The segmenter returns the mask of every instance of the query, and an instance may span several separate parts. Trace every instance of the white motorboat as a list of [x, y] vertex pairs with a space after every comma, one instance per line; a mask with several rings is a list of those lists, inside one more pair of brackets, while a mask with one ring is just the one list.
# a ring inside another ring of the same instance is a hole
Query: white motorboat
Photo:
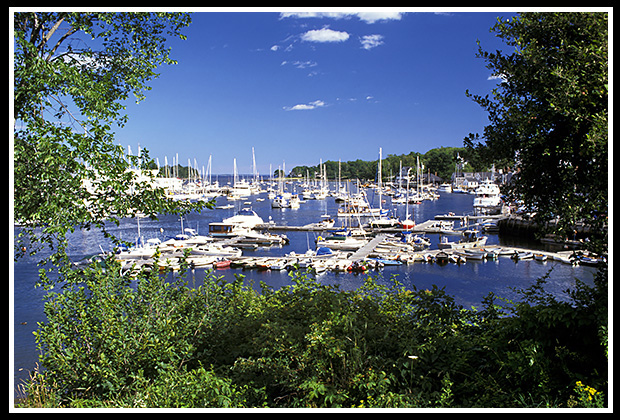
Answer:
[[451, 184], [447, 183], [444, 183], [440, 185], [437, 190], [439, 192], [446, 193], [450, 193], [452, 192], [452, 188]]
[[478, 236], [478, 230], [467, 230], [463, 232], [463, 238], [456, 242], [450, 242], [446, 236], [443, 236], [438, 246], [439, 249], [445, 249], [458, 250], [475, 248], [479, 248], [484, 246], [488, 238], [487, 236]]
[[221, 244], [214, 243], [202, 245], [192, 249], [192, 254], [204, 256], [219, 256], [234, 257], [238, 257], [242, 255], [242, 251], [240, 249], [228, 246], [222, 246]]
[[500, 212], [503, 204], [500, 195], [501, 193], [498, 185], [486, 178], [475, 191], [476, 196], [473, 203], [474, 210], [476, 214], [496, 214]]
[[260, 245], [281, 245], [286, 244], [290, 241], [286, 235], [279, 235], [268, 233], [261, 233], [253, 230], [247, 229], [237, 229], [236, 232], [239, 238], [237, 242], [241, 244], [246, 243], [250, 243]]
[[511, 258], [516, 261], [521, 260], [532, 259], [534, 256], [535, 255], [531, 252], [521, 252], [515, 251]]
[[483, 250], [464, 249], [459, 252], [459, 254], [468, 260], [482, 260], [486, 258], [487, 256], [487, 252]]
[[223, 223], [231, 223], [241, 227], [252, 228], [256, 226], [264, 223], [263, 219], [254, 211], [250, 208], [244, 208], [233, 216], [228, 218], [223, 219]]
[[209, 233], [212, 237], [219, 238], [229, 238], [241, 235], [248, 230], [264, 223], [263, 219], [254, 211], [249, 208], [244, 208], [232, 217], [226, 218], [221, 222], [209, 223]]
[[317, 247], [326, 247], [331, 249], [340, 250], [356, 250], [368, 243], [368, 240], [363, 238], [358, 238], [351, 236], [342, 236], [339, 235], [335, 236], [331, 236], [326, 238], [318, 237], [317, 240]]

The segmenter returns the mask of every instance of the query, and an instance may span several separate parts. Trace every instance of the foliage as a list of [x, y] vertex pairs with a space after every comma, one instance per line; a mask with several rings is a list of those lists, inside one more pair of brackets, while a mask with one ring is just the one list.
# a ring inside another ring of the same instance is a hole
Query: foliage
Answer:
[[141, 271], [133, 282], [118, 275], [118, 264], [110, 259], [101, 267], [76, 273], [75, 282], [49, 297], [45, 307], [47, 322], [40, 324], [37, 339], [46, 371], [31, 380], [31, 390], [45, 390], [47, 404], [69, 407], [469, 407], [582, 406], [586, 401], [575, 387], [577, 380], [596, 388], [596, 404], [604, 404], [607, 386], [604, 337], [597, 335], [605, 321], [606, 274], [603, 270], [591, 288], [579, 283], [569, 302], [560, 302], [543, 291], [544, 279], [521, 293], [524, 300], [513, 305], [498, 305], [494, 296], [488, 296], [479, 310], [462, 308], [441, 288], [405, 290], [395, 279], [382, 284], [369, 277], [358, 290], [342, 291], [336, 286], [323, 285], [305, 273], [291, 273], [291, 284], [274, 291], [263, 284], [261, 292], [245, 285], [242, 275], [230, 284], [207, 273], [202, 286], [191, 287], [178, 276]]
[[[415, 167], [418, 156], [421, 164], [425, 165], [425, 170], [437, 175], [445, 180], [450, 180], [456, 164], [457, 154], [468, 160], [471, 153], [465, 148], [445, 147], [440, 147], [429, 150], [424, 154], [416, 152], [400, 155], [389, 155], [383, 159], [382, 166], [383, 182], [390, 180], [390, 176], [395, 177], [399, 176], [399, 170], [401, 162], [403, 167]], [[340, 162], [341, 179], [348, 179], [371, 180], [377, 178], [378, 160], [372, 161], [365, 161], [358, 159], [354, 161]], [[296, 166], [290, 173], [304, 177], [308, 174], [312, 179], [320, 173], [318, 166]], [[339, 162], [327, 160], [324, 164], [326, 168], [328, 179], [338, 180]], [[468, 169], [479, 170], [480, 166], [469, 166]], [[471, 161], [469, 165], [477, 163]]]
[[[466, 146], [482, 160], [513, 162], [519, 171], [505, 191], [511, 199], [520, 199], [536, 211], [538, 220], [544, 222], [559, 218], [554, 232], [564, 237], [570, 237], [578, 221], [600, 233], [607, 220], [608, 197], [608, 13], [549, 13], [538, 13], [523, 13], [511, 20], [500, 21], [491, 29], [512, 48], [509, 53], [484, 51], [480, 46], [478, 55], [486, 61], [488, 67], [501, 81], [490, 97], [467, 94], [488, 112], [490, 124], [485, 128], [482, 138], [472, 133], [465, 141]], [[603, 241], [590, 243], [598, 253], [606, 252], [606, 237]]]
[[48, 260], [59, 267], [68, 262], [66, 251], [66, 234], [75, 229], [101, 228], [106, 236], [105, 221], [117, 223], [123, 218], [135, 216], [139, 212], [154, 218], [160, 212], [185, 212], [198, 207], [179, 204], [166, 197], [163, 190], [151, 186], [150, 160], [146, 151], [139, 157], [124, 157], [122, 146], [113, 144], [114, 138], [111, 128], [114, 123], [121, 126], [125, 123], [124, 103], [132, 94], [140, 101], [149, 88], [148, 82], [157, 77], [155, 70], [159, 65], [174, 63], [165, 44], [168, 36], [184, 37], [179, 30], [190, 23], [187, 14], [169, 13], [108, 13], [14, 12], [14, 174], [14, 218], [24, 226], [15, 243], [16, 259], [28, 252], [33, 256], [46, 244], [54, 251]]

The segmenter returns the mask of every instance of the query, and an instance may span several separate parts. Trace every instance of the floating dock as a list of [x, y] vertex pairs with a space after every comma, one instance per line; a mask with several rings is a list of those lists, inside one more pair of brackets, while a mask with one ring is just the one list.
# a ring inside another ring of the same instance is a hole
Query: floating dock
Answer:
[[387, 235], [378, 235], [370, 241], [365, 245], [356, 251], [347, 259], [352, 261], [356, 261], [358, 260], [367, 258], [375, 249], [378, 245], [384, 241]]
[[[370, 234], [393, 233], [410, 232], [422, 234], [426, 233], [431, 234], [459, 234], [462, 232], [456, 231], [452, 232], [452, 231], [442, 228], [437, 219], [431, 219], [424, 222], [417, 224], [411, 229], [404, 229], [398, 226], [379, 228], [371, 228], [367, 227], [363, 228]], [[282, 231], [311, 232], [321, 232], [342, 229], [345, 227], [329, 227], [321, 226], [318, 224], [310, 224], [302, 226], [276, 225], [274, 224], [261, 224], [254, 227], [255, 230]]]

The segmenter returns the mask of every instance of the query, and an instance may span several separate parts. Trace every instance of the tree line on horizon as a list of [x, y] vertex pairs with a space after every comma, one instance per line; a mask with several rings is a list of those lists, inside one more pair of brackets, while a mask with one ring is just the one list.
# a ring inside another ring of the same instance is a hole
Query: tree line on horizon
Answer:
[[[457, 161], [459, 157], [465, 162], [464, 171], [481, 171], [487, 169], [477, 163], [471, 151], [463, 147], [441, 147], [431, 149], [424, 154], [412, 151], [407, 154], [396, 155], [388, 154], [382, 161], [382, 181], [389, 181], [399, 176], [400, 168], [416, 167], [418, 158], [421, 166], [424, 165], [424, 173], [429, 172], [445, 180], [449, 180], [454, 172]], [[344, 162], [333, 161], [329, 160], [323, 163], [327, 175], [327, 179], [334, 180], [338, 178], [340, 164], [340, 179], [358, 179], [362, 180], [377, 179], [378, 169], [378, 160], [368, 161], [358, 159]], [[292, 169], [290, 173], [291, 177], [306, 177], [307, 175], [311, 178], [318, 177], [320, 172], [319, 165], [311, 166], [300, 165]], [[405, 169], [402, 176], [406, 176]]]

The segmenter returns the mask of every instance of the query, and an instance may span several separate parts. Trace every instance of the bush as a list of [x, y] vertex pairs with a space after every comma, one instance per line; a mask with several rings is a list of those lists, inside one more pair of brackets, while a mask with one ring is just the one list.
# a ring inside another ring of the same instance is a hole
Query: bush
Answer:
[[489, 295], [479, 310], [464, 310], [441, 288], [405, 290], [394, 278], [389, 287], [369, 278], [355, 291], [342, 291], [336, 286], [323, 285], [305, 274], [292, 273], [291, 284], [275, 291], [264, 285], [260, 293], [244, 285], [243, 275], [230, 284], [208, 273], [200, 287], [190, 288], [182, 278], [142, 271], [134, 282], [122, 277], [115, 262], [109, 259], [103, 267], [91, 267], [80, 273], [58, 293], [49, 295], [45, 307], [47, 320], [36, 333], [46, 371], [31, 381], [31, 391], [46, 389], [48, 404], [67, 406], [184, 407], [468, 407], [575, 406], [588, 399], [575, 382], [588, 383], [596, 392], [596, 405], [604, 404], [606, 391], [606, 320], [601, 315], [606, 302], [606, 271], [600, 275], [592, 289], [580, 283], [570, 303], [560, 303], [542, 291], [543, 280], [522, 293], [524, 300], [504, 309]]

